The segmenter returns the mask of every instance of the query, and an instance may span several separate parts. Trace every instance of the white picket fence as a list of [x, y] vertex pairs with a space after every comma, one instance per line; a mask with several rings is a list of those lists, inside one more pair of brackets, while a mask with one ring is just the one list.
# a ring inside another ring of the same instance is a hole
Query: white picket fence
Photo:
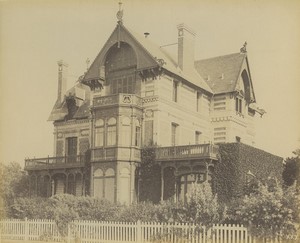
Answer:
[[[64, 239], [68, 242], [82, 243], [131, 242], [150, 242], [195, 243], [253, 243], [258, 242], [248, 234], [247, 228], [240, 225], [212, 225], [214, 226], [206, 230], [205, 226], [199, 226], [191, 224], [169, 223], [158, 223], [152, 222], [144, 223], [139, 221], [131, 223], [129, 222], [110, 222], [88, 221], [74, 221], [67, 226], [67, 235]], [[56, 223], [51, 220], [26, 220], [9, 219], [0, 221], [1, 238], [12, 240], [24, 240], [28, 242], [43, 241], [59, 242], [63, 240], [59, 233]]]

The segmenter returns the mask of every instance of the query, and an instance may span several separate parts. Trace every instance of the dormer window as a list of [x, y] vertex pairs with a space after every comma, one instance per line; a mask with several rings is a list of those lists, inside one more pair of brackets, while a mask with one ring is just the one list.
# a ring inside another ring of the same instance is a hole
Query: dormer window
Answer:
[[105, 61], [105, 66], [103, 67], [102, 74], [105, 72], [106, 85], [110, 85], [110, 93], [112, 94], [125, 93], [130, 94], [139, 93], [139, 90], [136, 89], [136, 78], [135, 74], [137, 65], [137, 59], [134, 51], [131, 46], [126, 43], [121, 42], [120, 48], [116, 45], [110, 48]]

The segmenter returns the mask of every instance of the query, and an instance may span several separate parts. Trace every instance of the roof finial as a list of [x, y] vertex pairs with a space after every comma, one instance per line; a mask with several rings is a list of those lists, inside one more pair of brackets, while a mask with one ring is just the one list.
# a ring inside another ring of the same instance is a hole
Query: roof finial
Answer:
[[247, 49], [246, 48], [247, 44], [246, 40], [245, 43], [244, 43], [242, 48], [240, 48], [240, 53], [247, 53]]
[[121, 9], [122, 5], [122, 3], [120, 0], [119, 5], [119, 12], [118, 10], [116, 17], [117, 15], [118, 23], [122, 23], [123, 14], [123, 10]]

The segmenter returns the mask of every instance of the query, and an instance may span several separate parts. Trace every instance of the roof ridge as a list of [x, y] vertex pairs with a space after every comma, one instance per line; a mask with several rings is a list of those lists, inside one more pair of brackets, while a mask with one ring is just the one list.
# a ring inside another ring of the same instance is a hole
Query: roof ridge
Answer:
[[195, 64], [197, 62], [206, 61], [204, 60], [209, 60], [221, 57], [225, 57], [237, 55], [239, 54], [240, 55], [246, 55], [246, 53], [242, 53], [238, 52], [237, 53], [233, 53], [219, 56], [211, 57], [203, 59], [195, 60]]

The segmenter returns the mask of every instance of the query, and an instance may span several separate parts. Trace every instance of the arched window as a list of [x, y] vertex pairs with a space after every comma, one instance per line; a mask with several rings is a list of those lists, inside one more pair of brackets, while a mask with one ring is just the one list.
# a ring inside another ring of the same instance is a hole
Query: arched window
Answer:
[[104, 175], [102, 170], [101, 169], [97, 169], [94, 173], [94, 179], [93, 177], [94, 183], [94, 196], [99, 198], [103, 198], [104, 196]]
[[180, 176], [179, 187], [179, 199], [183, 201], [186, 201], [186, 195], [191, 189], [192, 183], [196, 183], [200, 184], [200, 183], [204, 182], [205, 178], [205, 174], [203, 173], [192, 173], [190, 174], [185, 174]]
[[128, 168], [122, 168], [120, 172], [120, 202], [122, 203], [129, 204], [130, 202], [130, 172]]
[[104, 194], [106, 199], [112, 202], [114, 202], [115, 194], [115, 173], [113, 169], [111, 168], [110, 168], [106, 170], [105, 175], [105, 187]]
[[104, 121], [101, 119], [97, 119], [95, 123], [95, 145], [96, 147], [100, 147], [104, 145]]
[[131, 124], [130, 119], [127, 117], [123, 117], [122, 122], [122, 132], [121, 137], [122, 135], [122, 145], [129, 146], [131, 145], [131, 126], [130, 126]]
[[108, 168], [105, 172], [104, 174], [102, 169], [97, 169], [94, 173], [94, 196], [100, 198], [104, 198], [112, 202], [116, 201], [115, 200], [115, 173], [113, 169], [112, 168]]
[[139, 146], [137, 147], [141, 146], [141, 130], [140, 123], [138, 119], [136, 119], [135, 124], [135, 146]]
[[249, 103], [255, 98], [251, 96], [253, 96], [251, 92], [251, 87], [250, 80], [248, 74], [246, 70], [243, 70], [242, 74], [241, 75], [243, 83], [243, 86], [244, 90], [243, 90], [246, 102]]
[[107, 127], [107, 145], [110, 146], [116, 145], [116, 120], [115, 118], [111, 118], [108, 120]]
[[120, 42], [119, 48], [117, 44], [111, 47], [107, 55], [105, 63], [106, 81], [110, 86], [110, 90], [111, 94], [125, 93], [134, 94], [136, 91], [136, 79], [135, 72], [137, 64], [137, 59], [134, 51], [131, 46], [124, 42]]

